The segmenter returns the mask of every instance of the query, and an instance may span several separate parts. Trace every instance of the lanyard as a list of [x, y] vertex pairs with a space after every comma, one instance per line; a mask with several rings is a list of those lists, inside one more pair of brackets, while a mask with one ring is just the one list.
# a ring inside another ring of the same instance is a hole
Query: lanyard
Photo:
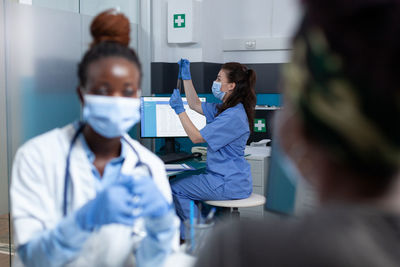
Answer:
[[[63, 209], [63, 216], [66, 217], [67, 215], [67, 198], [69, 182], [70, 177], [69, 173], [71, 154], [74, 144], [75, 144], [78, 137], [82, 132], [85, 125], [85, 123], [80, 123], [80, 124], [71, 141], [66, 161], [66, 167], [64, 181], [64, 188]], [[134, 168], [136, 168], [145, 167], [150, 177], [153, 177], [152, 172], [149, 166], [140, 160], [139, 154], [137, 152], [131, 143], [124, 137], [122, 137], [131, 148], [136, 155], [138, 159], [138, 160]]]

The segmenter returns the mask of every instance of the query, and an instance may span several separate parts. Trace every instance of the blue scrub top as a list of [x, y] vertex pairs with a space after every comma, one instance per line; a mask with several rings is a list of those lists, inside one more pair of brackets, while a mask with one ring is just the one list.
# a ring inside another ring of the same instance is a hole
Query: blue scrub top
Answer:
[[202, 136], [208, 145], [207, 152], [207, 180], [212, 187], [216, 188], [224, 184], [224, 196], [231, 199], [238, 198], [246, 198], [252, 193], [252, 178], [249, 163], [245, 160], [244, 155], [245, 146], [250, 134], [248, 119], [244, 107], [241, 103], [224, 111], [216, 117], [218, 104], [212, 103], [202, 103], [202, 109], [205, 116], [207, 124], [200, 132]]

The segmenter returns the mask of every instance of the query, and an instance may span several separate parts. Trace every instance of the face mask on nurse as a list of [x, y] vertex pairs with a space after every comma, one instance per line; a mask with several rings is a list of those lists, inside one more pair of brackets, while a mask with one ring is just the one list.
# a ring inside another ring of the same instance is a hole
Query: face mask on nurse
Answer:
[[222, 101], [226, 93], [227, 92], [222, 92], [221, 90], [221, 86], [222, 86], [221, 82], [214, 81], [212, 87], [212, 92], [214, 96], [218, 99]]
[[135, 65], [125, 59], [116, 57], [111, 57], [100, 60], [97, 64], [91, 66], [91, 71], [88, 76], [87, 83], [80, 86], [79, 94], [83, 103], [83, 119], [95, 132], [104, 137], [109, 138], [114, 138], [122, 136], [134, 126], [140, 119], [140, 81], [140, 73]]
[[235, 88], [236, 84], [234, 82], [230, 82], [227, 76], [227, 74], [225, 70], [221, 69], [217, 75], [217, 79], [213, 82], [212, 87], [212, 92], [214, 96], [218, 99], [224, 102], [224, 98], [228, 98]]

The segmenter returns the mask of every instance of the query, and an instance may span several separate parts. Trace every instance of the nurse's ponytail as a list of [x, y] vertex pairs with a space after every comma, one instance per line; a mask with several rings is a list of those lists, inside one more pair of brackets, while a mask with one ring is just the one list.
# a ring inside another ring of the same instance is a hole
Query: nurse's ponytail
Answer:
[[255, 86], [256, 80], [256, 75], [255, 71], [246, 67], [246, 66], [236, 62], [231, 62], [229, 63], [225, 63], [221, 68], [226, 74], [229, 82], [235, 83], [236, 85], [233, 91], [226, 100], [226, 101], [219, 106], [217, 116], [225, 110], [231, 107], [233, 107], [240, 103], [242, 103], [245, 109], [247, 115], [250, 131], [253, 131], [254, 123], [254, 113], [256, 102]]
[[105, 57], [121, 57], [135, 64], [138, 68], [141, 74], [141, 65], [138, 57], [135, 51], [129, 47], [130, 39], [130, 23], [128, 18], [121, 13], [112, 9], [103, 12], [96, 16], [92, 22], [90, 30], [93, 40], [90, 45], [90, 49], [86, 52], [82, 60], [78, 66], [78, 74], [80, 82], [80, 86], [85, 87], [87, 80], [87, 72], [90, 64]]
[[256, 77], [256, 73], [253, 69], [249, 69], [247, 70], [248, 80], [249, 86], [254, 93], [255, 91]]

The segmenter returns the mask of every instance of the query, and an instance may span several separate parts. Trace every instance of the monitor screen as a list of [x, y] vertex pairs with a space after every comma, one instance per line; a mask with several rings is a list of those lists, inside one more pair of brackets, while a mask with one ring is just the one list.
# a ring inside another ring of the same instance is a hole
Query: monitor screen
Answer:
[[282, 161], [281, 149], [276, 141], [272, 141], [271, 155], [269, 159], [268, 170], [265, 191], [265, 195], [266, 199], [265, 208], [266, 210], [275, 212], [283, 214], [293, 214], [294, 210], [295, 204], [296, 182], [290, 178], [284, 170], [287, 166]]
[[[141, 138], [160, 137], [187, 137], [179, 118], [169, 104], [169, 97], [141, 97]], [[183, 103], [187, 114], [195, 126], [200, 130], [206, 126], [206, 117], [189, 108], [186, 98], [182, 98]], [[206, 102], [206, 98], [199, 98], [201, 102]]]
[[[293, 171], [294, 166], [290, 166], [283, 155], [282, 149], [277, 141], [272, 141], [271, 156], [269, 159], [267, 179], [265, 194], [266, 199], [265, 210], [290, 215], [300, 215], [314, 210], [317, 204], [315, 189], [303, 178], [295, 173], [298, 171]], [[292, 169], [293, 170], [288, 172], [284, 170]]]
[[247, 142], [248, 145], [253, 142], [257, 142], [264, 139], [272, 139], [273, 125], [273, 118], [277, 110], [279, 110], [279, 107], [256, 106], [255, 110], [254, 123], [254, 129], [249, 138]]

